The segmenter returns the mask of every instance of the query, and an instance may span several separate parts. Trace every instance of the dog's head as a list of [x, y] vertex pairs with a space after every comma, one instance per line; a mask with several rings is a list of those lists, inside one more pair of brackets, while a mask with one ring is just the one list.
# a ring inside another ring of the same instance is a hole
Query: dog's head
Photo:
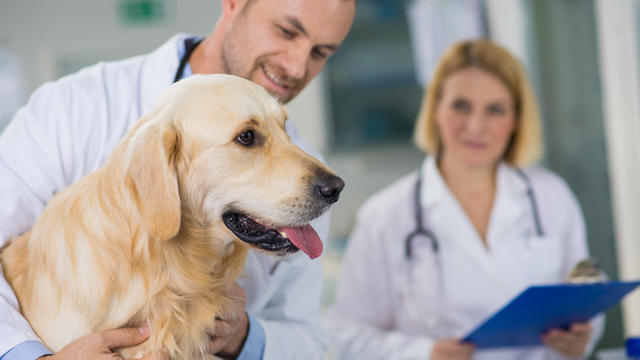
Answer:
[[197, 75], [174, 84], [161, 98], [155, 109], [145, 116], [126, 139], [126, 172], [134, 190], [137, 207], [148, 230], [157, 238], [172, 239], [184, 225], [215, 232], [213, 237], [228, 241], [242, 241], [262, 250], [279, 255], [302, 250], [311, 258], [319, 256], [322, 251], [322, 243], [308, 222], [322, 214], [336, 201], [344, 185], [343, 181], [325, 166], [292, 143], [284, 129], [286, 114], [284, 108], [261, 87], [245, 79], [228, 75]]

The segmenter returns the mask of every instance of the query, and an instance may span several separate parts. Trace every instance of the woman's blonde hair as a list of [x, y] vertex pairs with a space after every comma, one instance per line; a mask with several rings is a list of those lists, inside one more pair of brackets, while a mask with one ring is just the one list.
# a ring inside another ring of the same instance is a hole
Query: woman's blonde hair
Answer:
[[521, 63], [505, 49], [488, 40], [479, 39], [468, 41], [462, 41], [451, 46], [442, 57], [431, 82], [424, 96], [414, 132], [414, 140], [417, 146], [427, 153], [438, 154], [442, 147], [441, 138], [437, 126], [435, 116], [436, 108], [442, 96], [443, 84], [449, 76], [457, 71], [472, 67], [480, 69], [494, 75], [508, 88], [515, 102], [516, 118], [516, 128], [510, 143], [505, 152], [504, 159], [507, 163], [513, 166], [525, 166], [536, 162], [542, 154], [541, 126], [537, 102], [526, 73]]

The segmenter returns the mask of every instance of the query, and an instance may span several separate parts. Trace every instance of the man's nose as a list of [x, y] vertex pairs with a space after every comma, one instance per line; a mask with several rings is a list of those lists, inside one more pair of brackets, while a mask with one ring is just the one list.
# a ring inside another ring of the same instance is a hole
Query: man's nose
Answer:
[[307, 68], [307, 63], [310, 53], [306, 46], [299, 45], [289, 51], [288, 50], [283, 66], [286, 71], [287, 76], [291, 78], [299, 80], [304, 78], [306, 74]]

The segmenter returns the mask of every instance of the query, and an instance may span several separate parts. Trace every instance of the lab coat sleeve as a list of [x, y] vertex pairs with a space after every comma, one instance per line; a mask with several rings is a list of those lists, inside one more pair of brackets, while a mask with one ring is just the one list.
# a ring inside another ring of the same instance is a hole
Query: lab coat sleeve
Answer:
[[[381, 233], [375, 230], [376, 223], [370, 215], [366, 220], [361, 213], [350, 238], [343, 262], [342, 274], [339, 285], [336, 304], [326, 313], [325, 322], [333, 350], [337, 359], [427, 359], [431, 351], [434, 341], [426, 337], [404, 333], [394, 330], [394, 306], [392, 302], [392, 290], [390, 286], [392, 271], [389, 265], [389, 255], [381, 241]], [[386, 217], [379, 217], [378, 222]]]
[[[47, 202], [60, 187], [63, 176], [54, 169], [60, 169], [59, 157], [60, 153], [54, 139], [58, 129], [52, 128], [52, 118], [64, 118], [64, 110], [55, 104], [59, 95], [52, 84], [43, 86], [33, 94], [27, 105], [20, 110], [0, 137], [0, 247], [8, 243], [10, 239], [28, 230], [35, 222]], [[38, 340], [30, 326], [20, 313], [16, 297], [3, 275], [0, 278], [0, 355], [4, 354], [18, 344], [30, 340]]]
[[315, 261], [305, 267], [293, 266], [289, 268], [284, 279], [286, 289], [279, 289], [272, 297], [266, 308], [259, 314], [255, 314], [264, 330], [265, 336], [264, 360], [289, 359], [322, 359], [326, 348], [325, 335], [320, 325], [320, 308], [322, 273], [320, 261]]

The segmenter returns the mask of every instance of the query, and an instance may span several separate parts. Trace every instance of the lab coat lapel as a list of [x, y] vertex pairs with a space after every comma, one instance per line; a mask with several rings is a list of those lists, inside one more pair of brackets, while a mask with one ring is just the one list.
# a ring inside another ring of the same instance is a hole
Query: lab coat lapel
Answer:
[[522, 205], [527, 202], [526, 185], [519, 176], [514, 169], [502, 163], [498, 166], [496, 180], [496, 194], [492, 211], [490, 218], [487, 236], [488, 243], [490, 248], [501, 245], [500, 241], [513, 241], [514, 234], [521, 235], [519, 231], [523, 226], [520, 224], [527, 219], [527, 207]]
[[157, 49], [148, 55], [144, 60], [141, 67], [140, 80], [140, 87], [141, 105], [139, 117], [145, 114], [151, 110], [162, 93], [172, 84], [179, 64], [178, 47], [178, 42], [182, 40], [189, 35], [181, 34], [177, 34], [170, 39]]
[[489, 272], [493, 272], [488, 259], [487, 249], [485, 249], [479, 236], [468, 217], [446, 184], [439, 171], [434, 157], [428, 157], [423, 167], [423, 182], [421, 198], [425, 209], [423, 222], [436, 233], [443, 253], [447, 253], [447, 248], [458, 248], [466, 254], [462, 255], [478, 264], [479, 268]]
[[[447, 258], [448, 249], [455, 249], [450, 256], [461, 257], [476, 264], [477, 271], [484, 273], [487, 278], [487, 283], [496, 284], [496, 290], [506, 294], [510, 291], [503, 286], [503, 274], [493, 259], [492, 246], [497, 241], [490, 239], [502, 233], [518, 219], [522, 217], [521, 208], [517, 202], [519, 189], [512, 185], [513, 181], [509, 173], [509, 169], [500, 164], [498, 171], [498, 183], [488, 231], [489, 249], [485, 248], [475, 228], [455, 197], [450, 191], [439, 172], [433, 157], [428, 157], [423, 167], [424, 186], [422, 188], [421, 201], [425, 209], [423, 222], [435, 231], [440, 243], [445, 271], [455, 271], [455, 269], [447, 269]], [[501, 186], [506, 182], [508, 186]]]

